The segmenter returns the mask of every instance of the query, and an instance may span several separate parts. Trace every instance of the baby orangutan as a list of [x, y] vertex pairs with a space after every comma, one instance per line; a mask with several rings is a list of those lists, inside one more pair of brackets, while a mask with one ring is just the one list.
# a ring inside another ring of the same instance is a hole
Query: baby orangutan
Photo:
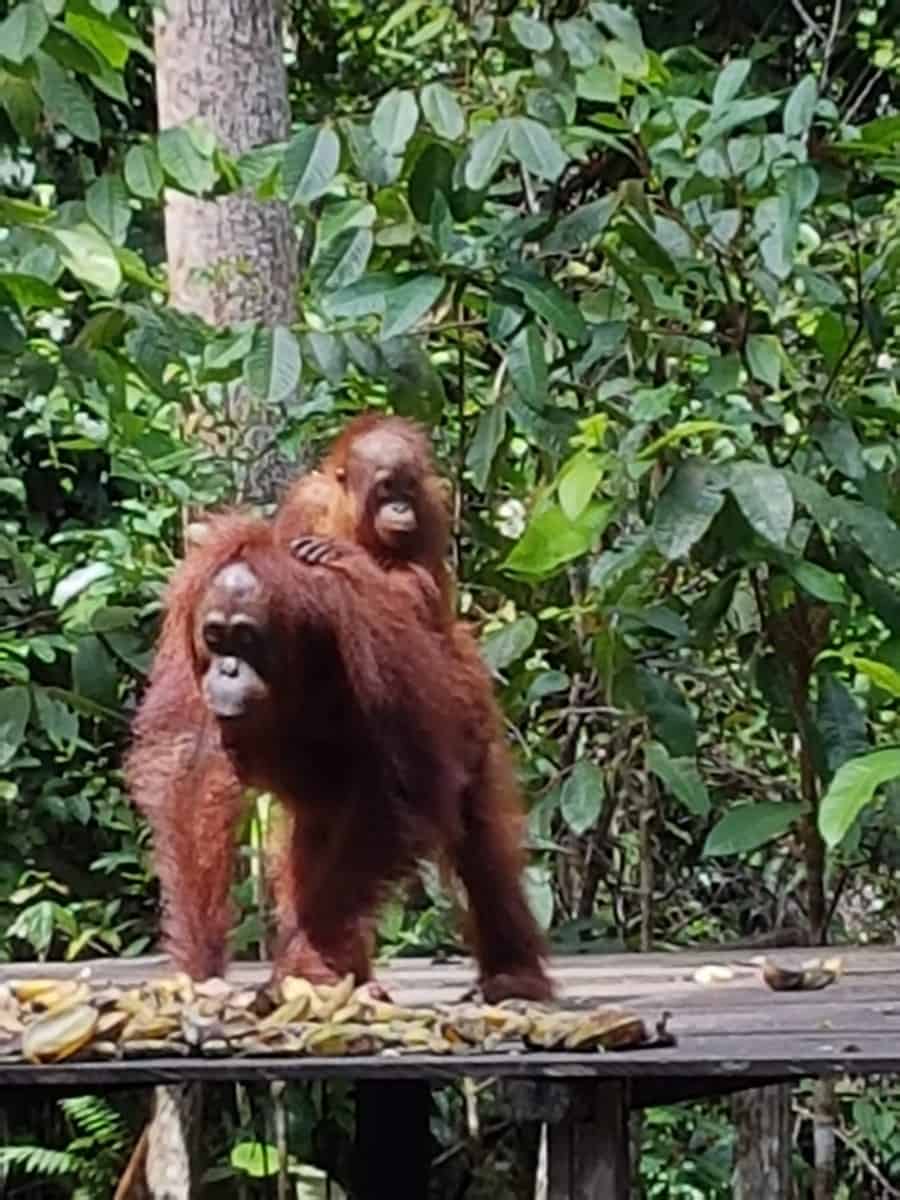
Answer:
[[434, 620], [443, 625], [452, 620], [454, 597], [446, 561], [450, 537], [449, 514], [443, 485], [435, 469], [427, 437], [415, 424], [403, 418], [366, 412], [349, 422], [317, 469], [300, 478], [287, 493], [274, 517], [276, 536], [283, 544], [290, 544], [298, 558], [309, 563], [332, 561], [340, 553], [336, 539], [360, 545], [385, 571], [395, 571], [415, 581], [415, 589], [427, 603]]
[[170, 583], [164, 627], [148, 690], [136, 716], [126, 775], [135, 802], [150, 820], [162, 893], [165, 940], [177, 967], [199, 979], [225, 970], [235, 830], [245, 786], [264, 789], [281, 798], [290, 819], [290, 841], [279, 863], [283, 938], [275, 953], [275, 971], [327, 982], [352, 972], [359, 984], [371, 978], [371, 937], [379, 903], [389, 888], [409, 877], [422, 857], [436, 857], [457, 873], [467, 891], [472, 941], [486, 998], [548, 999], [553, 992], [541, 961], [545, 945], [521, 889], [521, 808], [489, 683], [482, 671], [448, 649], [448, 640], [423, 623], [412, 589], [351, 543], [335, 543], [338, 553], [326, 565], [299, 561], [280, 543], [271, 524], [239, 516], [212, 520], [201, 545], [189, 553]]

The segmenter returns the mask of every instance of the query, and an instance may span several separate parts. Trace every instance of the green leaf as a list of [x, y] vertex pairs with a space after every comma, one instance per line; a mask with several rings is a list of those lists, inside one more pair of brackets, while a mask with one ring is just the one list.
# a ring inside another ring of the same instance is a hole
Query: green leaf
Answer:
[[100, 125], [93, 103], [75, 79], [52, 58], [43, 52], [37, 52], [36, 57], [38, 68], [37, 88], [48, 114], [54, 122], [61, 124], [75, 136], [85, 141], [96, 143], [100, 141]]
[[818, 822], [819, 830], [828, 847], [833, 848], [841, 842], [863, 808], [872, 801], [876, 789], [885, 783], [900, 777], [900, 747], [876, 751], [849, 761], [839, 768], [821, 802]]
[[49, 30], [49, 23], [43, 7], [34, 0], [23, 3], [13, 3], [11, 12], [0, 24], [0, 56], [14, 63], [22, 64], [37, 51]]
[[544, 241], [543, 248], [546, 253], [556, 253], [574, 250], [590, 243], [606, 229], [619, 204], [619, 195], [613, 192], [599, 200], [588, 203], [562, 218], [553, 230]]
[[733, 59], [720, 71], [714, 87], [712, 99], [714, 113], [718, 115], [741, 90], [749, 74], [752, 62], [748, 59]]
[[566, 517], [571, 521], [577, 520], [592, 498], [605, 472], [605, 465], [602, 458], [587, 449], [577, 454], [564, 468], [558, 487], [559, 503]]
[[602, 813], [606, 794], [604, 777], [598, 766], [588, 760], [582, 759], [577, 762], [563, 783], [560, 798], [560, 812], [567, 826], [575, 836], [581, 836], [596, 824]]
[[753, 462], [739, 462], [731, 466], [729, 489], [748, 522], [755, 532], [774, 545], [783, 548], [792, 525], [794, 512], [794, 504], [792, 492], [782, 472], [766, 464]]
[[784, 835], [802, 814], [802, 806], [798, 804], [773, 802], [763, 802], [754, 804], [740, 804], [725, 814], [710, 831], [703, 849], [703, 857], [727, 856], [752, 851], [772, 840]]
[[81, 636], [77, 643], [72, 665], [73, 690], [80, 696], [113, 711], [119, 708], [118, 686], [120, 675], [115, 661], [101, 638], [94, 635]]
[[12, 272], [0, 272], [0, 287], [8, 293], [24, 314], [34, 308], [52, 309], [63, 306], [64, 302], [60, 292], [40, 277]]
[[662, 554], [669, 560], [681, 558], [703, 537], [724, 502], [723, 492], [727, 484], [727, 477], [714, 467], [700, 460], [691, 459], [678, 466], [660, 496], [653, 515], [652, 528], [654, 543]]
[[709, 227], [710, 235], [719, 249], [727, 249], [741, 228], [741, 211], [737, 209], [723, 209], [711, 215], [709, 221]]
[[527, 170], [552, 183], [559, 178], [569, 161], [556, 139], [543, 124], [528, 117], [510, 118], [508, 124], [508, 144], [511, 153]]
[[442, 277], [428, 274], [421, 274], [388, 292], [385, 302], [381, 333], [383, 339], [400, 335], [408, 330], [420, 320], [438, 300], [446, 284]]
[[15, 685], [0, 689], [0, 767], [6, 766], [15, 756], [23, 741], [31, 707], [31, 697], [29, 687], [22, 685]]
[[122, 280], [121, 269], [114, 248], [92, 225], [80, 224], [70, 229], [53, 231], [52, 237], [58, 248], [63, 264], [76, 278], [108, 295], [113, 295], [117, 290]]
[[818, 98], [818, 86], [814, 75], [806, 75], [794, 88], [785, 105], [783, 116], [783, 128], [786, 136], [792, 138], [805, 138], [809, 132]]
[[113, 567], [108, 562], [96, 561], [75, 569], [68, 573], [56, 583], [51, 596], [51, 603], [55, 608], [60, 608], [79, 595], [96, 582], [109, 577], [113, 574]]
[[282, 403], [294, 394], [300, 382], [301, 366], [301, 352], [296, 337], [285, 325], [276, 326], [259, 330], [254, 348], [244, 361], [243, 376], [248, 387], [253, 393], [268, 404]]
[[739, 576], [739, 573], [735, 571], [716, 582], [708, 593], [698, 598], [691, 607], [690, 624], [701, 644], [709, 641], [718, 626], [731, 608]]
[[480, 413], [475, 433], [466, 455], [466, 466], [470, 470], [475, 487], [482, 492], [486, 489], [497, 450], [503, 441], [506, 429], [506, 413], [502, 405], [495, 403]]
[[510, 344], [507, 354], [507, 362], [510, 379], [517, 392], [528, 405], [537, 410], [542, 409], [547, 401], [548, 374], [544, 351], [543, 337], [537, 325], [532, 323], [519, 331]]
[[613, 505], [608, 503], [591, 502], [575, 522], [569, 521], [559, 506], [552, 505], [533, 517], [521, 538], [500, 567], [511, 574], [532, 578], [543, 578], [551, 575], [566, 563], [586, 553], [598, 540], [613, 514]]
[[343, 379], [347, 364], [347, 353], [341, 338], [329, 333], [318, 331], [310, 331], [304, 337], [304, 347], [308, 352], [308, 358], [324, 377], [334, 384], [340, 383]]
[[622, 79], [618, 72], [611, 66], [604, 64], [597, 64], [576, 76], [576, 91], [578, 96], [587, 101], [612, 104], [617, 104], [620, 100], [622, 88]]
[[179, 187], [191, 194], [198, 196], [211, 191], [215, 185], [217, 177], [216, 170], [210, 158], [202, 154], [186, 127], [164, 129], [158, 136], [158, 153], [160, 165], [167, 176]]
[[543, 21], [518, 12], [513, 12], [509, 20], [511, 31], [518, 42], [525, 48], [539, 53], [543, 53], [551, 49], [554, 40], [552, 32], [548, 25]]
[[561, 671], [550, 670], [543, 671], [534, 678], [528, 689], [526, 699], [527, 703], [532, 704], [552, 695], [567, 691], [570, 687], [571, 681], [568, 675]]
[[440, 143], [434, 142], [427, 145], [416, 160], [409, 178], [409, 192], [410, 206], [417, 220], [427, 225], [431, 220], [435, 195], [440, 194], [446, 198], [451, 194], [454, 165], [454, 158], [450, 151]]
[[754, 99], [732, 101], [721, 114], [713, 116], [702, 130], [701, 145], [708, 145], [738, 126], [750, 124], [761, 119], [779, 107], [779, 101], [771, 97], [759, 97]]
[[797, 233], [797, 221], [786, 195], [763, 198], [754, 212], [754, 229], [758, 238], [760, 254], [764, 265], [777, 279], [784, 280], [790, 275], [793, 265], [793, 257]]
[[615, 4], [595, 0], [590, 6], [590, 11], [595, 20], [601, 24], [617, 39], [634, 51], [644, 53], [644, 42], [640, 25], [633, 13]]
[[862, 453], [862, 448], [852, 424], [847, 420], [830, 419], [816, 426], [816, 438], [829, 462], [849, 478], [855, 480], [863, 480], [866, 475], [866, 466]]
[[[885, 513], [862, 503], [841, 498], [830, 501], [830, 510], [847, 530], [850, 536], [862, 552], [880, 569], [886, 573], [892, 573], [900, 569], [900, 527]], [[816, 513], [812, 513], [818, 522], [820, 516]]]
[[894, 587], [865, 570], [854, 564], [847, 569], [847, 578], [854, 589], [862, 596], [878, 618], [895, 634], [900, 634], [900, 599]]
[[555, 22], [556, 35], [572, 66], [576, 69], [591, 67], [598, 60], [606, 45], [604, 37], [594, 23], [584, 18], [576, 17]]
[[648, 72], [648, 59], [645, 51], [637, 51], [623, 41], [611, 40], [604, 45], [604, 54], [619, 74], [628, 79], [642, 79], [646, 77]]
[[895, 697], [900, 697], [900, 672], [887, 664], [879, 661], [853, 655], [846, 654], [842, 656], [848, 664], [871, 680], [875, 685], [888, 694]]
[[62, 750], [71, 747], [78, 735], [79, 727], [78, 715], [67, 705], [54, 697], [45, 688], [36, 688], [34, 692], [35, 709], [41, 724], [52, 744]]
[[24, 140], [31, 140], [35, 137], [42, 112], [41, 102], [30, 80], [22, 78], [0, 69], [0, 103], [6, 110], [15, 131]]
[[419, 114], [418, 105], [412, 92], [404, 90], [392, 89], [377, 104], [373, 114], [370, 127], [373, 138], [382, 149], [391, 155], [402, 155], [416, 128]]
[[131, 218], [131, 210], [125, 185], [117, 175], [104, 174], [88, 188], [85, 199], [88, 216], [111, 241], [118, 245], [124, 244]]
[[237, 1142], [231, 1150], [230, 1163], [234, 1170], [254, 1178], [264, 1178], [273, 1176], [278, 1173], [280, 1157], [277, 1147], [257, 1141]]
[[471, 145], [465, 169], [465, 184], [472, 192], [480, 192], [489, 186], [507, 148], [509, 122], [503, 119], [494, 122], [479, 132]]
[[481, 644], [481, 652], [486, 662], [495, 673], [501, 672], [522, 657], [530, 648], [537, 634], [538, 624], [534, 617], [528, 615], [518, 618], [488, 635]]
[[413, 336], [401, 336], [379, 341], [375, 349], [381, 356], [383, 363], [383, 375], [391, 393], [394, 407], [398, 414], [412, 416], [425, 423], [435, 424], [443, 411], [447, 400], [441, 379], [423, 345], [423, 340]]
[[792, 579], [809, 594], [826, 603], [843, 604], [847, 603], [847, 595], [842, 578], [811, 562], [791, 560], [787, 565], [787, 570]]
[[65, 25], [82, 41], [95, 48], [115, 71], [121, 71], [126, 64], [130, 51], [128, 43], [124, 37], [120, 35], [109, 21], [101, 17], [85, 6], [82, 10], [68, 8], [65, 15]]
[[555, 902], [553, 885], [548, 867], [539, 863], [531, 863], [525, 870], [523, 879], [526, 896], [531, 910], [541, 930], [548, 930], [552, 922]]
[[700, 817], [706, 817], [710, 810], [710, 799], [705, 785], [700, 775], [696, 761], [692, 757], [672, 758], [664, 746], [658, 743], [649, 743], [645, 749], [645, 758], [647, 766], [663, 783], [670, 792], [693, 814]]
[[[362, 280], [375, 241], [370, 228], [351, 228], [343, 231], [328, 243], [314, 261], [314, 274], [322, 290], [334, 292], [348, 288]], [[377, 284], [378, 299], [373, 308], [371, 299], [364, 312], [383, 311], [385, 287], [381, 284]], [[355, 312], [343, 315], [363, 315]]]
[[285, 151], [282, 175], [288, 203], [292, 205], [308, 205], [327, 191], [337, 171], [340, 159], [340, 141], [334, 130], [328, 126], [314, 126], [301, 130], [290, 142]]
[[579, 309], [555, 283], [540, 276], [527, 276], [511, 273], [504, 276], [503, 283], [519, 292], [530, 309], [553, 325], [560, 334], [577, 342], [585, 341], [587, 334], [587, 327]]
[[850, 689], [831, 672], [820, 670], [818, 677], [818, 694], [813, 731], [816, 739], [817, 759], [817, 768], [822, 778], [828, 778], [847, 761], [867, 752], [870, 748], [865, 715]]
[[779, 388], [781, 371], [781, 353], [779, 340], [774, 335], [752, 334], [747, 338], [746, 351], [749, 365], [754, 377], [774, 389]]
[[463, 111], [455, 95], [443, 84], [436, 82], [423, 87], [420, 94], [420, 100], [423, 114], [438, 136], [453, 141], [458, 139], [465, 131], [465, 120]]
[[346, 121], [342, 126], [350, 149], [351, 155], [363, 180], [378, 188], [386, 187], [395, 182], [402, 172], [403, 160], [401, 156], [389, 154], [374, 140], [368, 127]]
[[662, 742], [671, 755], [677, 758], [691, 757], [696, 754], [697, 731], [694, 716], [680, 688], [668, 679], [656, 672], [640, 666], [635, 672], [639, 695], [639, 705], [648, 716], [654, 736]]
[[826, 310], [820, 314], [816, 327], [815, 336], [817, 346], [822, 352], [828, 370], [833, 371], [841, 359], [849, 342], [850, 334], [845, 319], [831, 310]]
[[157, 199], [162, 189], [164, 181], [163, 173], [155, 147], [149, 142], [129, 148], [124, 164], [124, 177], [129, 190], [135, 195], [141, 198], [151, 200]]

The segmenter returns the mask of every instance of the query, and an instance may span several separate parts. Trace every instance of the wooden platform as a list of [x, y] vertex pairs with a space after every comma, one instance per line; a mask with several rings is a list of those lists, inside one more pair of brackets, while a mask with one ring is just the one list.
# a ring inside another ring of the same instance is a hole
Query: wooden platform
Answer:
[[[606, 1053], [528, 1053], [488, 1055], [322, 1058], [170, 1058], [38, 1066], [0, 1064], [0, 1086], [110, 1087], [189, 1080], [235, 1080], [308, 1079], [325, 1077], [442, 1080], [468, 1075], [556, 1080], [599, 1079], [629, 1081], [631, 1107], [728, 1092], [762, 1082], [831, 1074], [900, 1073], [900, 949], [831, 948], [825, 953], [844, 957], [844, 976], [823, 991], [776, 993], [765, 985], [749, 953], [717, 951], [565, 957], [554, 960], [552, 968], [564, 1006], [620, 1004], [641, 1012], [652, 1030], [663, 1011], [669, 1012], [668, 1028], [678, 1041], [672, 1048]], [[406, 958], [381, 969], [378, 976], [399, 1003], [450, 1002], [459, 998], [474, 979], [471, 963], [440, 964]], [[88, 966], [95, 978], [129, 985], [170, 970], [164, 957], [131, 960], [99, 960], [77, 964], [12, 964], [0, 967], [0, 982], [27, 976], [71, 976]], [[696, 967], [713, 963], [731, 966], [735, 978], [724, 984], [702, 985], [693, 980]], [[268, 972], [264, 965], [236, 964], [229, 975], [247, 984], [263, 982]], [[796, 966], [820, 951], [780, 949], [770, 955], [779, 966]]]

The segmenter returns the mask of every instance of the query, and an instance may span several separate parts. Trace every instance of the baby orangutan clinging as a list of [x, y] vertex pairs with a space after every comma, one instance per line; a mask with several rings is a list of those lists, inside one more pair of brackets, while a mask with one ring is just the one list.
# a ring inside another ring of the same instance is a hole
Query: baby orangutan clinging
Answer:
[[283, 544], [290, 544], [299, 560], [314, 564], [333, 560], [340, 552], [336, 538], [363, 547], [384, 570], [402, 572], [415, 579], [420, 595], [427, 599], [433, 617], [443, 624], [452, 620], [454, 597], [446, 560], [449, 547], [449, 516], [444, 486], [435, 469], [427, 437], [415, 424], [403, 418], [366, 412], [349, 422], [317, 469], [300, 478], [288, 492], [274, 517], [276, 536]]
[[437, 857], [458, 874], [468, 894], [472, 941], [486, 998], [548, 999], [553, 991], [541, 963], [544, 943], [521, 888], [521, 806], [488, 680], [476, 663], [450, 651], [449, 640], [423, 624], [412, 589], [347, 542], [327, 566], [299, 562], [278, 542], [271, 524], [228, 516], [211, 522], [203, 542], [185, 558], [170, 585], [164, 628], [150, 683], [136, 717], [127, 773], [133, 799], [150, 820], [163, 901], [165, 941], [177, 967], [199, 978], [224, 971], [236, 824], [244, 786], [261, 788], [279, 796], [290, 818], [290, 842], [281, 860], [278, 884], [284, 936], [276, 952], [275, 970], [325, 982], [352, 971], [359, 983], [371, 978], [371, 930], [385, 890], [409, 877], [421, 857]]

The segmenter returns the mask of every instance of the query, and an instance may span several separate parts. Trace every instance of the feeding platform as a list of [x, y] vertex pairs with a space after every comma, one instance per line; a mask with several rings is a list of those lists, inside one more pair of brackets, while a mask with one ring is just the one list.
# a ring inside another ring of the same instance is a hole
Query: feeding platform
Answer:
[[[841, 956], [841, 976], [822, 990], [773, 991], [766, 983], [754, 951], [728, 950], [556, 957], [550, 965], [562, 1009], [622, 1007], [642, 1017], [651, 1035], [664, 1012], [673, 1044], [605, 1051], [547, 1051], [530, 1049], [485, 1053], [324, 1056], [166, 1056], [40, 1064], [0, 1061], [0, 1088], [37, 1087], [86, 1091], [183, 1082], [303, 1080], [334, 1078], [361, 1081], [360, 1122], [372, 1156], [372, 1196], [379, 1195], [377, 1161], [382, 1160], [395, 1188], [399, 1160], [414, 1173], [408, 1185], [420, 1188], [427, 1161], [428, 1088], [461, 1077], [503, 1079], [515, 1116], [550, 1123], [551, 1197], [626, 1196], [628, 1109], [720, 1095], [750, 1087], [823, 1075], [900, 1074], [900, 950], [889, 948], [779, 949], [768, 954], [779, 968], [795, 969], [815, 955]], [[470, 962], [435, 963], [419, 959], [400, 959], [379, 969], [378, 978], [398, 1005], [447, 1005], [458, 1001], [472, 984], [474, 973]], [[0, 984], [35, 977], [73, 978], [87, 967], [93, 981], [128, 988], [172, 973], [165, 957], [68, 964], [10, 964], [0, 968]], [[269, 971], [266, 964], [235, 963], [228, 979], [248, 988], [264, 983]], [[424, 1150], [414, 1153], [417, 1129]], [[711, 965], [726, 971], [696, 972]]]

